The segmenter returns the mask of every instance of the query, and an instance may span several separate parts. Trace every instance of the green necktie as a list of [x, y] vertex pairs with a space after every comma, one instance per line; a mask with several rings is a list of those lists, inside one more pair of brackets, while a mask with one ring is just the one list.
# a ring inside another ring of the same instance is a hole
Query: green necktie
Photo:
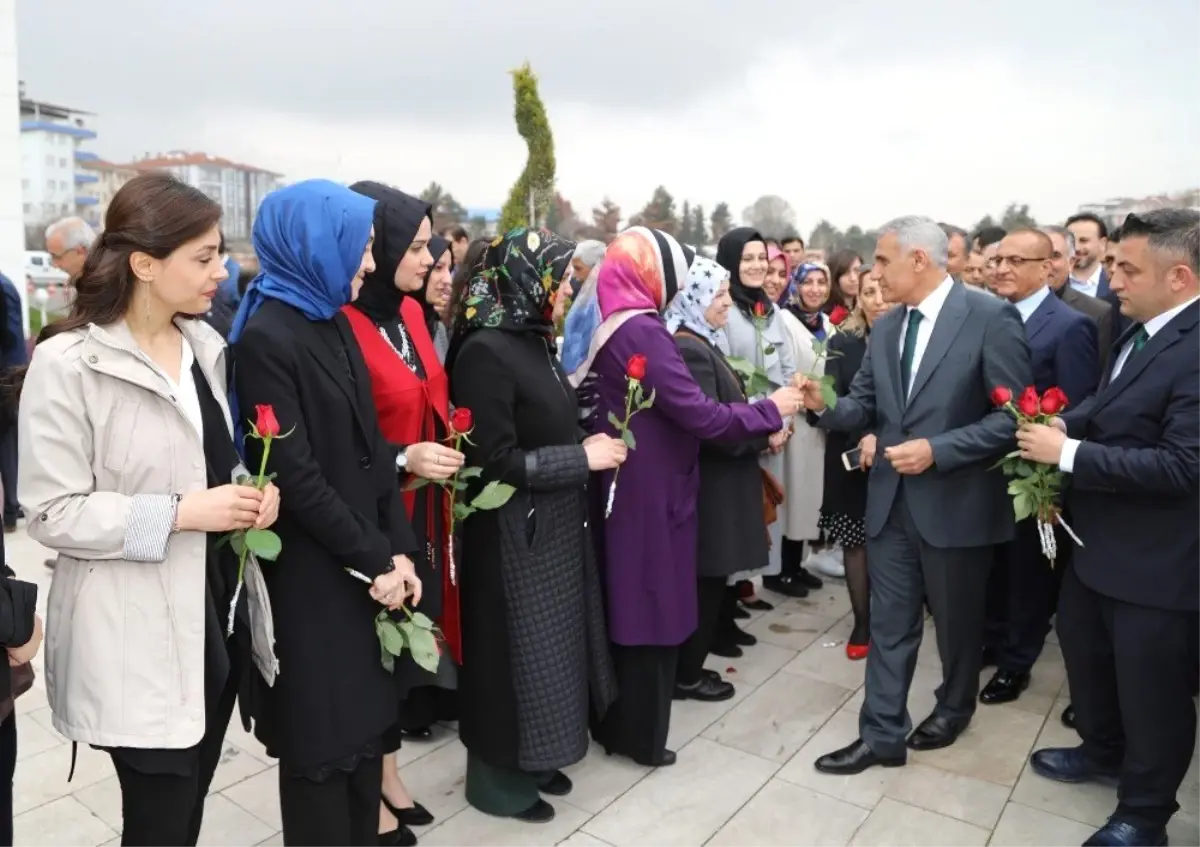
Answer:
[[1144, 326], [1140, 326], [1132, 338], [1132, 346], [1129, 354], [1127, 360], [1131, 359], [1144, 348], [1149, 339], [1149, 335]]
[[911, 381], [913, 362], [917, 345], [918, 329], [923, 316], [919, 310], [914, 308], [909, 311], [901, 362], [902, 395], [907, 398]]

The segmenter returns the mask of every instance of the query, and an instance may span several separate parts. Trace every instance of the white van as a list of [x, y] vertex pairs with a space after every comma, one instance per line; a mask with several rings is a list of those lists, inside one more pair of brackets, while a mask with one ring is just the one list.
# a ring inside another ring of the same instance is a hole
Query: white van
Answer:
[[25, 258], [25, 273], [27, 281], [33, 282], [35, 286], [46, 287], [52, 284], [59, 286], [65, 285], [69, 278], [66, 273], [53, 266], [50, 254], [45, 251], [32, 251], [28, 250], [24, 252]]

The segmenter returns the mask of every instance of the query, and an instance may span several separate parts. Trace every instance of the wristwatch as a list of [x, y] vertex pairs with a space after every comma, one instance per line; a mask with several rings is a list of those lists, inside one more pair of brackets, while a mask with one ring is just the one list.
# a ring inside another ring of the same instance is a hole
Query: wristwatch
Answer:
[[408, 460], [406, 452], [407, 448], [406, 447], [400, 449], [397, 455], [395, 464], [399, 471], [406, 472], [408, 465]]

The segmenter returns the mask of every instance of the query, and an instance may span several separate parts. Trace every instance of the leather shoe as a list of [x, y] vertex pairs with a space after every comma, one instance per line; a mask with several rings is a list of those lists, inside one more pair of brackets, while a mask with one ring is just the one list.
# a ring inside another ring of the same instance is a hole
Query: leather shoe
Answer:
[[387, 847], [415, 847], [418, 842], [417, 836], [405, 824], [399, 824], [397, 829], [384, 833], [378, 834], [378, 843]]
[[1014, 671], [998, 670], [979, 695], [980, 702], [990, 705], [1011, 702], [1017, 700], [1022, 692], [1029, 687], [1031, 680], [1031, 673]]
[[775, 575], [763, 577], [763, 586], [769, 590], [788, 597], [799, 598], [804, 598], [808, 596], [808, 589], [790, 576]]
[[823, 583], [821, 579], [805, 569], [801, 567], [791, 576], [795, 581], [808, 590], [818, 590], [823, 587]]
[[702, 674], [701, 679], [697, 682], [687, 686], [676, 684], [673, 694], [673, 700], [696, 700], [706, 702], [718, 702], [732, 698], [735, 693], [734, 685], [719, 678], [714, 679], [706, 674]]
[[709, 653], [716, 656], [732, 659], [740, 658], [745, 654], [741, 647], [729, 640], [720, 640], [710, 646]]
[[820, 757], [815, 762], [815, 769], [822, 773], [836, 775], [851, 775], [860, 773], [874, 766], [891, 767], [899, 767], [906, 764], [906, 755], [895, 757], [883, 757], [878, 755], [860, 738], [846, 747]]
[[1084, 754], [1082, 746], [1074, 748], [1045, 748], [1034, 752], [1031, 757], [1030, 764], [1035, 773], [1045, 778], [1064, 783], [1076, 783], [1097, 782], [1103, 784], [1116, 785], [1119, 779], [1119, 768], [1114, 766], [1104, 766], [1095, 764]]
[[733, 623], [729, 623], [728, 637], [731, 642], [739, 646], [755, 646], [758, 642], [757, 637], [739, 628]]
[[528, 809], [511, 816], [516, 819], [528, 823], [546, 823], [552, 821], [555, 817], [556, 813], [554, 807], [540, 798]]
[[907, 747], [919, 751], [926, 751], [944, 748], [952, 745], [967, 727], [969, 721], [957, 721], [937, 714], [933, 714], [924, 720], [910, 736], [907, 741]]
[[1157, 847], [1168, 843], [1166, 827], [1144, 827], [1117, 820], [1110, 820], [1106, 825], [1091, 836], [1084, 843], [1084, 847], [1135, 847]]
[[735, 606], [731, 614], [732, 619], [737, 620], [747, 620], [752, 617], [750, 612], [739, 604]]
[[560, 770], [555, 770], [547, 781], [538, 786], [539, 793], [555, 796], [566, 796], [573, 790], [573, 782]]
[[1064, 726], [1071, 729], [1076, 729], [1075, 712], [1073, 705], [1069, 704], [1064, 710], [1061, 716], [1061, 721]]
[[769, 602], [758, 597], [741, 600], [741, 605], [748, 609], [755, 611], [773, 611], [774, 605]]

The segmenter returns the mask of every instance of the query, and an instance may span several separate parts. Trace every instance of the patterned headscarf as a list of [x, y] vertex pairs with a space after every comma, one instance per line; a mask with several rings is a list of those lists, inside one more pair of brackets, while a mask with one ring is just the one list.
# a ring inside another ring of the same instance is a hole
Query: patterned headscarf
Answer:
[[705, 314], [720, 290], [722, 283], [730, 278], [730, 272], [712, 260], [697, 256], [689, 270], [682, 289], [663, 315], [668, 330], [674, 334], [681, 326], [709, 341], [724, 354], [730, 355], [729, 341], [724, 330], [713, 328], [707, 321]]
[[696, 253], [692, 249], [681, 245], [672, 237], [663, 232], [643, 227], [633, 227], [620, 234], [608, 247], [597, 280], [597, 297], [602, 321], [589, 342], [587, 359], [571, 374], [571, 381], [577, 387], [583, 382], [601, 348], [623, 323], [638, 314], [659, 314], [668, 307], [678, 292], [680, 281], [684, 279]]
[[804, 306], [799, 289], [809, 275], [817, 271], [823, 272], [827, 280], [830, 279], [830, 271], [825, 264], [817, 262], [807, 262], [796, 268], [779, 300], [780, 305], [794, 314], [819, 340], [823, 340], [825, 335], [823, 310], [810, 311]]
[[[769, 264], [780, 258], [784, 263], [784, 278], [790, 282], [791, 274], [791, 270], [790, 261], [786, 253], [772, 244], [768, 244], [768, 264]], [[790, 286], [786, 283], [782, 289], [778, 298], [775, 302], [781, 306], [786, 304], [786, 300], [787, 292]]]
[[554, 334], [552, 296], [565, 276], [576, 244], [546, 230], [521, 227], [493, 240], [483, 255], [477, 272], [470, 280], [454, 319], [448, 365], [469, 333], [485, 328], [520, 333], [534, 333], [551, 340]]

